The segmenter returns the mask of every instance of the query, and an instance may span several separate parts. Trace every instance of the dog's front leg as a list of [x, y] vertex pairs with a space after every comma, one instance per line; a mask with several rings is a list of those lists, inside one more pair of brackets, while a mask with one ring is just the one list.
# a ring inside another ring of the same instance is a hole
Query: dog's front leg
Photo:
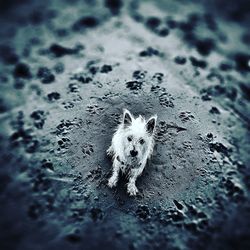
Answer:
[[130, 196], [135, 196], [138, 192], [138, 190], [135, 184], [137, 177], [141, 174], [142, 170], [140, 169], [132, 169], [130, 174], [129, 181], [127, 187], [127, 192], [128, 192]]
[[118, 180], [120, 167], [120, 164], [116, 158], [115, 158], [113, 162], [113, 166], [112, 175], [109, 179], [108, 184], [109, 187], [111, 188], [116, 186]]
[[127, 188], [127, 190], [130, 196], [133, 196], [137, 194], [138, 192], [138, 190], [135, 184], [137, 177], [140, 176], [144, 169], [147, 161], [147, 159], [145, 156], [144, 159], [141, 161], [140, 166], [138, 169], [135, 169], [131, 170], [131, 172]]

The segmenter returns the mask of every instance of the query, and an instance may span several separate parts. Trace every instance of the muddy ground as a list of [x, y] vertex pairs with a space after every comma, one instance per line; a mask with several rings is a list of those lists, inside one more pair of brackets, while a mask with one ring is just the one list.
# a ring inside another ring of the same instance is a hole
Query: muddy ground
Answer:
[[[179, 249], [250, 249], [250, 159], [249, 155], [250, 85], [250, 8], [246, 1], [189, 1], [123, 1], [119, 0], [59, 1], [10, 1], [1, 4], [0, 79], [0, 162], [0, 249], [54, 249]], [[135, 114], [158, 115], [156, 144], [153, 156], [137, 183], [139, 191], [138, 197], [129, 197], [126, 192], [126, 180], [122, 175], [116, 189], [108, 189], [107, 184], [112, 162], [105, 154], [124, 107]]]

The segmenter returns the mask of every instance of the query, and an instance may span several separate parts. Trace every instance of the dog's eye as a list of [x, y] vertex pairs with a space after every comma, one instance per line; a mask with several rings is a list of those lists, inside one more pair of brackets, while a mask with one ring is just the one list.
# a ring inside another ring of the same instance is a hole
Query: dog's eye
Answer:
[[144, 139], [140, 139], [139, 143], [141, 144], [141, 145], [145, 143], [145, 140]]
[[130, 143], [132, 141], [132, 137], [130, 136], [128, 136], [127, 139]]

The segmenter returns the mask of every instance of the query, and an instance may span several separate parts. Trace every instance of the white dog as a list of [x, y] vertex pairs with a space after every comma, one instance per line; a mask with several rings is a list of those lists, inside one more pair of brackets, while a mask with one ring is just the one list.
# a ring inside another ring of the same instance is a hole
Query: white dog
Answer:
[[137, 194], [138, 190], [135, 184], [137, 178], [143, 171], [148, 159], [152, 154], [154, 145], [154, 136], [156, 124], [157, 116], [150, 117], [147, 122], [141, 115], [135, 119], [129, 111], [125, 109], [123, 114], [123, 118], [121, 123], [118, 127], [112, 139], [112, 143], [108, 150], [107, 149], [107, 154], [113, 157], [113, 171], [111, 176], [108, 182], [108, 186], [112, 188], [112, 187], [116, 186], [118, 179], [119, 175], [119, 171], [128, 175], [129, 179], [128, 183], [127, 188], [129, 195], [133, 196]]

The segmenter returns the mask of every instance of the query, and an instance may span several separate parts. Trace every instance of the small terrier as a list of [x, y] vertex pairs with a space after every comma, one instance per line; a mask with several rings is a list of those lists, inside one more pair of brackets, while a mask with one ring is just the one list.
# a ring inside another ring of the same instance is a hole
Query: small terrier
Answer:
[[113, 158], [113, 168], [112, 175], [108, 182], [108, 186], [111, 188], [116, 186], [118, 179], [120, 169], [123, 174], [126, 173], [129, 178], [127, 186], [127, 191], [130, 196], [134, 196], [139, 192], [135, 184], [137, 177], [140, 176], [144, 169], [148, 159], [152, 155], [153, 151], [154, 143], [154, 136], [156, 124], [157, 116], [152, 116], [147, 122], [141, 115], [135, 119], [133, 116], [126, 108], [123, 113], [122, 121], [119, 125], [112, 139], [112, 145], [107, 149], [107, 154]]

